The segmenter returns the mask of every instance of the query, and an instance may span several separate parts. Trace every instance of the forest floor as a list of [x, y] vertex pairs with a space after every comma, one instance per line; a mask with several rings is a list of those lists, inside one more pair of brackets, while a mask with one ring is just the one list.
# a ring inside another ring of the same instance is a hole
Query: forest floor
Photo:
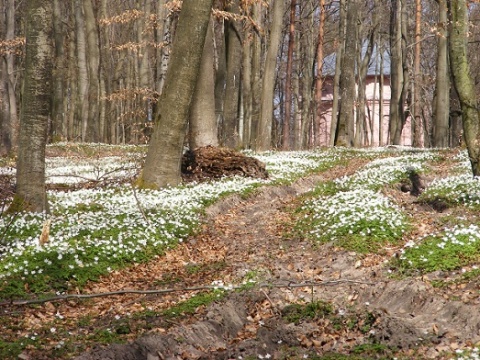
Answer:
[[[26, 348], [20, 359], [69, 358], [75, 354], [77, 359], [305, 359], [443, 359], [457, 358], [461, 350], [480, 343], [479, 279], [462, 279], [459, 272], [439, 272], [431, 274], [405, 277], [393, 276], [386, 264], [402, 247], [387, 247], [378, 254], [360, 254], [343, 250], [331, 243], [320, 245], [296, 235], [292, 228], [294, 212], [304, 193], [320, 182], [354, 174], [367, 160], [357, 159], [328, 171], [298, 180], [290, 185], [262, 187], [246, 197], [232, 195], [209, 207], [201, 230], [155, 261], [116, 271], [87, 287], [81, 293], [102, 293], [130, 289], [147, 290], [165, 288], [173, 291], [155, 294], [122, 294], [79, 301], [73, 300], [16, 309], [17, 315], [28, 323], [49, 322], [62, 314], [63, 326], [43, 330], [47, 332], [68, 333], [74, 340], [66, 350]], [[399, 186], [391, 186], [383, 191], [407, 212], [414, 221], [414, 230], [409, 233], [412, 239], [431, 232], [441, 225], [444, 217], [471, 216], [459, 208], [450, 208], [441, 213], [426, 205], [419, 204], [416, 197], [401, 191]], [[213, 283], [223, 287], [245, 278], [255, 279], [238, 290], [219, 292], [216, 301], [201, 303], [202, 286], [208, 287]], [[197, 298], [200, 305], [186, 311], [177, 304]], [[448, 171], [448, 163], [431, 169], [433, 177]], [[164, 316], [164, 310], [175, 306], [181, 316]], [[117, 338], [128, 343], [111, 345], [101, 344], [116, 342]]]

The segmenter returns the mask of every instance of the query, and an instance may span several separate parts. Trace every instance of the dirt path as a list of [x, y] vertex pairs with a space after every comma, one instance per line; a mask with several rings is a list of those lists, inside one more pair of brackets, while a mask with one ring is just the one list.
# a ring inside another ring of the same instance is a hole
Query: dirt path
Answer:
[[[146, 320], [147, 334], [130, 344], [96, 348], [76, 359], [237, 359], [244, 358], [300, 359], [330, 352], [349, 353], [354, 347], [377, 344], [381, 352], [364, 352], [365, 358], [376, 358], [380, 356], [406, 358], [449, 358], [448, 354], [459, 348], [480, 342], [480, 330], [478, 284], [456, 285], [446, 289], [433, 288], [428, 277], [404, 280], [393, 280], [383, 262], [398, 249], [387, 249], [384, 255], [361, 256], [329, 245], [317, 247], [305, 239], [284, 236], [289, 218], [288, 207], [303, 193], [319, 182], [353, 173], [363, 164], [360, 160], [346, 168], [339, 167], [327, 173], [300, 180], [291, 186], [265, 187], [246, 200], [234, 195], [209, 208], [207, 214], [209, 220], [200, 233], [155, 262], [114, 273], [88, 290], [94, 292], [132, 287], [147, 289], [173, 283], [177, 287], [207, 284], [220, 280], [227, 284], [252, 275], [257, 279], [257, 286], [249, 290], [230, 294], [218, 303], [201, 309], [195, 314], [173, 323], [156, 316]], [[140, 307], [156, 310], [167, 308], [188, 295], [171, 294], [163, 296], [125, 296], [94, 300], [95, 304], [70, 313], [72, 319], [94, 308], [99, 319], [135, 311]], [[433, 211], [417, 206], [409, 196], [393, 190], [391, 195], [422, 222], [424, 228], [435, 227], [436, 215]], [[297, 322], [285, 320], [290, 311], [297, 311], [290, 304], [322, 303], [331, 304], [311, 318]], [[64, 304], [54, 310], [67, 313], [69, 304]], [[141, 331], [132, 331], [132, 340]], [[261, 283], [270, 285], [260, 288]]]

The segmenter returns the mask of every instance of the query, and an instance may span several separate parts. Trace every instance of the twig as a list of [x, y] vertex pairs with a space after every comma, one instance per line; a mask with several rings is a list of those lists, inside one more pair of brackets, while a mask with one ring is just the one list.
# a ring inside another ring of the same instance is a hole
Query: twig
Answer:
[[148, 225], [150, 225], [150, 223], [140, 202], [137, 196], [137, 192], [136, 191], [135, 186], [132, 182], [131, 184], [132, 190], [137, 206], [139, 209], [142, 215], [142, 216]]
[[281, 314], [281, 312], [276, 306], [271, 299], [267, 293], [262, 289], [261, 292], [262, 290], [262, 292], [270, 303], [272, 307], [272, 308], [277, 314]]
[[[0, 302], [0, 306], [11, 305], [19, 306], [23, 305], [38, 304], [73, 299], [87, 299], [117, 295], [136, 294], [146, 295], [149, 294], [164, 294], [176, 292], [182, 292], [219, 289], [219, 286], [195, 286], [197, 287], [174, 288], [165, 289], [143, 290], [126, 289], [117, 291], [88, 294], [69, 294], [54, 296], [48, 298], [27, 300], [29, 299], [6, 301]], [[348, 283], [354, 284], [373, 285], [378, 284], [376, 283], [344, 279], [336, 280], [317, 282], [291, 283], [286, 284], [264, 283], [257, 285], [258, 288], [293, 288], [306, 287], [333, 286]], [[232, 290], [243, 289], [243, 286], [235, 286], [227, 288]]]

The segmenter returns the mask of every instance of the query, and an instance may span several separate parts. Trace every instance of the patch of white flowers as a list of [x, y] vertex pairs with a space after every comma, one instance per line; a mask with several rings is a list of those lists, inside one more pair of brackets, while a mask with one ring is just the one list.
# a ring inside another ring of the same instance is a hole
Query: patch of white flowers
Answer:
[[261, 161], [267, 164], [267, 168], [271, 180], [292, 180], [302, 176], [323, 165], [335, 162], [341, 159], [345, 159], [353, 154], [352, 152], [348, 152], [344, 149], [330, 149], [323, 151], [302, 151], [280, 152], [267, 152], [256, 154], [248, 152], [247, 153], [254, 156]]
[[391, 203], [389, 199], [379, 193], [366, 189], [358, 189], [338, 193], [330, 197], [314, 199], [309, 205], [314, 209], [314, 213], [311, 217], [313, 226], [311, 234], [320, 239], [326, 239], [335, 240], [343, 236], [350, 235], [359, 235], [363, 237], [374, 236], [378, 238], [395, 238], [401, 236], [405, 229], [405, 217], [401, 209]]
[[459, 349], [455, 351], [456, 356], [456, 360], [480, 360], [480, 352], [479, 348], [468, 348], [464, 349]]
[[369, 163], [361, 170], [355, 173], [354, 175], [337, 179], [336, 183], [342, 188], [346, 188], [349, 189], [361, 187], [363, 188], [378, 189], [387, 184], [393, 183], [403, 177], [408, 170], [420, 170], [426, 161], [431, 160], [435, 157], [435, 153], [431, 151], [421, 151], [417, 153], [407, 155], [391, 157], [376, 159]]
[[[452, 270], [466, 264], [464, 263], [470, 259], [476, 260], [478, 255], [475, 255], [480, 247], [480, 227], [474, 224], [468, 225], [457, 225], [451, 228], [447, 228], [438, 233], [426, 235], [415, 242], [408, 242], [401, 251], [399, 258], [406, 267], [414, 267], [428, 271], [432, 271], [436, 269]], [[473, 269], [478, 268], [474, 264]]]
[[[104, 188], [78, 190], [65, 192], [53, 191], [48, 193], [51, 215], [30, 213], [18, 214], [12, 222], [8, 217], [0, 217], [0, 231], [6, 230], [6, 247], [0, 249], [0, 280], [13, 276], [23, 279], [30, 278], [53, 271], [61, 270], [66, 278], [77, 278], [80, 269], [96, 268], [100, 271], [112, 271], [111, 265], [124, 262], [139, 261], [145, 258], [145, 253], [157, 249], [161, 250], [183, 240], [200, 221], [199, 213], [205, 205], [228, 193], [241, 192], [256, 186], [278, 180], [289, 180], [307, 173], [324, 164], [330, 164], [343, 156], [340, 151], [331, 150], [323, 152], [273, 152], [254, 155], [266, 163], [270, 176], [268, 180], [238, 177], [222, 179], [216, 182], [196, 184], [160, 190], [134, 190], [130, 185], [121, 185]], [[132, 148], [132, 156], [126, 159], [113, 156], [103, 158], [89, 159], [72, 157], [64, 158], [59, 157], [47, 159], [47, 182], [52, 183], [76, 183], [88, 180], [119, 179], [132, 176], [139, 153]], [[51, 223], [48, 242], [43, 246], [38, 245], [43, 223], [48, 219]], [[4, 171], [11, 172], [11, 168]]]
[[422, 195], [423, 198], [428, 198], [432, 199], [437, 198], [441, 198], [446, 200], [453, 204], [459, 203], [471, 207], [480, 205], [480, 180], [478, 177], [474, 177], [470, 174], [467, 173], [459, 175], [451, 176], [443, 178], [435, 179], [428, 187]]
[[346, 176], [335, 180], [336, 188], [342, 190], [331, 197], [323, 196], [307, 204], [311, 214], [307, 220], [311, 222], [312, 228], [311, 233], [313, 237], [321, 241], [328, 239], [334, 240], [353, 235], [365, 238], [374, 238], [378, 240], [399, 239], [407, 228], [407, 221], [403, 211], [378, 191], [383, 186], [399, 180], [404, 177], [407, 171], [421, 169], [423, 163], [434, 158], [435, 153], [431, 151], [419, 151], [406, 155], [382, 158], [372, 161], [351, 176]]

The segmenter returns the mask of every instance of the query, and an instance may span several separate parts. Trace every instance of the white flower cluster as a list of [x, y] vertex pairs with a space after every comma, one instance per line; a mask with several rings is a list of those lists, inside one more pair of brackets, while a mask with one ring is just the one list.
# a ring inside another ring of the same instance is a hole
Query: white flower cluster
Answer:
[[[111, 271], [110, 265], [128, 261], [140, 261], [150, 249], [162, 249], [182, 240], [199, 221], [201, 209], [207, 204], [226, 194], [243, 191], [259, 185], [282, 179], [287, 180], [313, 170], [323, 164], [330, 164], [343, 156], [340, 151], [331, 150], [324, 152], [277, 152], [263, 153], [257, 157], [266, 163], [271, 179], [266, 180], [238, 177], [222, 179], [216, 182], [196, 184], [160, 190], [134, 190], [128, 185], [93, 189], [83, 189], [65, 192], [53, 191], [48, 193], [51, 213], [48, 217], [51, 222], [49, 241], [43, 246], [39, 246], [39, 236], [47, 215], [26, 213], [17, 215], [12, 223], [8, 217], [0, 218], [0, 229], [7, 229], [8, 247], [4, 253], [0, 252], [0, 279], [16, 276], [24, 277], [41, 274], [57, 268], [67, 269], [75, 278], [75, 272], [93, 267]], [[119, 178], [131, 175], [135, 164], [111, 155], [110, 157], [87, 160], [75, 157], [47, 159], [48, 182], [74, 183], [102, 177]], [[23, 258], [30, 260], [25, 263], [17, 261]]]
[[456, 355], [456, 360], [480, 360], [480, 352], [479, 348], [475, 347], [476, 348], [472, 348], [458, 349], [455, 351]]
[[343, 190], [330, 197], [321, 197], [306, 205], [313, 214], [308, 216], [313, 227], [310, 233], [319, 240], [329, 239], [334, 240], [344, 236], [355, 235], [363, 237], [372, 237], [378, 239], [396, 239], [401, 237], [407, 226], [406, 218], [401, 209], [390, 202], [388, 198], [378, 192], [382, 186], [397, 181], [403, 177], [408, 170], [419, 170], [425, 162], [432, 159], [437, 155], [431, 151], [421, 151], [400, 156], [386, 157], [374, 160], [351, 176], [346, 176], [335, 180], [337, 189]]
[[366, 189], [359, 189], [337, 193], [331, 197], [315, 199], [309, 204], [314, 211], [312, 217], [313, 228], [310, 232], [318, 238], [329, 238], [334, 240], [342, 236], [356, 234], [363, 237], [374, 235], [377, 237], [397, 237], [401, 235], [405, 229], [405, 217], [402, 212], [401, 209], [391, 203], [388, 198], [376, 192]]
[[353, 156], [353, 152], [348, 152], [343, 149], [330, 149], [323, 151], [301, 151], [279, 152], [266, 152], [258, 154], [247, 154], [252, 155], [267, 164], [267, 169], [272, 180], [292, 180], [302, 176], [326, 164], [332, 164], [340, 159], [344, 159], [349, 156]]
[[355, 173], [354, 175], [337, 179], [336, 183], [341, 188], [352, 189], [360, 186], [376, 190], [387, 184], [389, 184], [399, 180], [404, 177], [407, 170], [417, 170], [421, 169], [423, 163], [434, 158], [436, 155], [430, 151], [423, 151], [418, 153], [401, 156], [382, 158], [374, 160], [366, 165], [363, 169]]
[[480, 180], [478, 177], [474, 177], [470, 174], [466, 173], [464, 174], [435, 179], [428, 187], [422, 195], [424, 198], [436, 198], [438, 197], [446, 200], [454, 204], [459, 203], [471, 207], [480, 205]]

